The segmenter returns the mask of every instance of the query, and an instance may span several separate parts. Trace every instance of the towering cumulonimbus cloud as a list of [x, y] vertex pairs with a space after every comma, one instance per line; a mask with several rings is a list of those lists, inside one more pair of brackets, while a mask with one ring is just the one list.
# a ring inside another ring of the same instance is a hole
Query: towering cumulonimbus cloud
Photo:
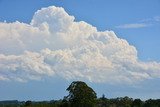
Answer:
[[118, 38], [113, 31], [107, 31], [101, 32], [91, 25], [87, 23], [82, 21], [78, 22], [74, 21], [74, 17], [67, 14], [63, 8], [51, 6], [37, 11], [34, 15], [32, 20], [30, 24], [22, 23], [17, 21], [12, 23], [1, 22], [0, 25], [0, 81], [15, 81], [26, 82], [30, 80], [40, 80], [44, 78], [49, 77], [54, 78], [54, 74], [55, 75], [68, 80], [87, 80], [93, 82], [97, 82], [104, 83], [102, 82], [121, 83], [123, 82], [128, 83], [133, 83], [147, 79], [154, 78], [160, 78], [160, 63], [156, 62], [143, 62], [138, 59], [137, 55], [137, 51], [135, 47], [130, 45], [126, 40]]

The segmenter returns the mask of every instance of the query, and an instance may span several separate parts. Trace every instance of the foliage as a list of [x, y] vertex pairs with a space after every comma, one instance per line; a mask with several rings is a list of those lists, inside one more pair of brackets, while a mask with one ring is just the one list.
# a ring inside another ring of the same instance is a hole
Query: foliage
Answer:
[[132, 107], [142, 107], [143, 106], [143, 102], [139, 99], [135, 99], [132, 104]]
[[25, 107], [26, 105], [27, 107], [32, 105], [32, 101], [26, 101], [25, 103]]
[[96, 99], [97, 97], [95, 91], [91, 88], [84, 82], [80, 81], [75, 81], [71, 83], [71, 84], [67, 89], [68, 92], [69, 90], [69, 94], [66, 98], [66, 100], [67, 100], [71, 103], [71, 107], [94, 107], [96, 104]]

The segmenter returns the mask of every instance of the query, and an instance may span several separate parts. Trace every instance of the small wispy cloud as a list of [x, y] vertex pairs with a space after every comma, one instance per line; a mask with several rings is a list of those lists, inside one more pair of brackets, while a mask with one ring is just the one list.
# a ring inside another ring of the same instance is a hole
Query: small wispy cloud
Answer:
[[138, 21], [139, 22], [125, 24], [119, 25], [114, 27], [116, 28], [127, 29], [131, 29], [142, 28], [147, 27], [158, 24], [159, 21], [160, 23], [160, 16], [153, 16], [155, 17], [147, 18], [143, 19]]
[[150, 26], [149, 24], [141, 23], [132, 23], [130, 24], [125, 24], [117, 26], [115, 27], [118, 28], [126, 29], [135, 28], [142, 28]]
[[154, 20], [159, 22], [160, 20], [160, 16], [156, 16], [155, 18], [154, 16]]
[[144, 23], [148, 22], [152, 22], [152, 23], [156, 22], [160, 22], [160, 16], [155, 16], [151, 18], [148, 18], [140, 20], [140, 22], [144, 22]]

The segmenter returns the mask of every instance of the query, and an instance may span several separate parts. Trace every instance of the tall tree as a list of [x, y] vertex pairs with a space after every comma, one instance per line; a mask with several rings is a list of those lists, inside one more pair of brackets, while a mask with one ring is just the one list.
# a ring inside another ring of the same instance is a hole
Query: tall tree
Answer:
[[70, 103], [71, 105], [71, 107], [95, 107], [96, 105], [96, 99], [97, 97], [95, 91], [84, 82], [80, 81], [75, 81], [71, 83], [71, 84], [67, 89], [68, 92], [69, 90], [69, 95], [66, 97]]

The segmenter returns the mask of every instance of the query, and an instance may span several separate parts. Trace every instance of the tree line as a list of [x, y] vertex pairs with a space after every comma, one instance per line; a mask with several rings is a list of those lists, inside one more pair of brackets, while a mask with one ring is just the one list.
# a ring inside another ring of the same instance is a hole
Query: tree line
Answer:
[[130, 98], [126, 96], [127, 97], [121, 97], [110, 99], [106, 98], [105, 95], [101, 95], [103, 96], [99, 98], [97, 98], [96, 92], [84, 82], [80, 81], [73, 81], [66, 90], [69, 92], [68, 96], [66, 96], [62, 99], [58, 100], [44, 101], [39, 102], [29, 101], [24, 101], [20, 102], [16, 100], [14, 101], [0, 101], [0, 107], [160, 107], [160, 99], [151, 99], [144, 101], [143, 101], [140, 99], [136, 99]]

